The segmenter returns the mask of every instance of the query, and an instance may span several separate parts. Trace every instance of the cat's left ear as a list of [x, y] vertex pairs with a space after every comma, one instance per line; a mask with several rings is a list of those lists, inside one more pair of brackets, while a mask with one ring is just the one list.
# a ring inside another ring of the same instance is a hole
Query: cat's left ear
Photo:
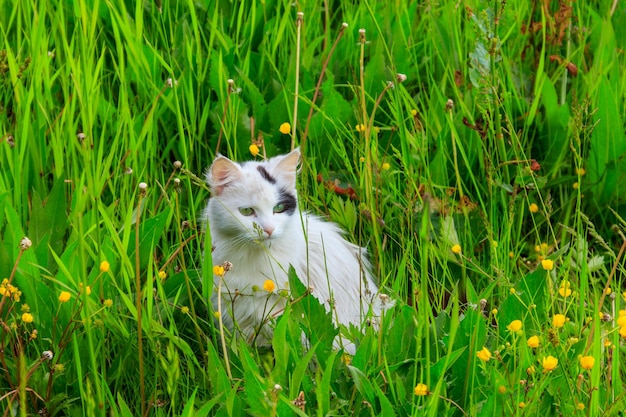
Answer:
[[282, 157], [278, 162], [276, 166], [276, 172], [279, 172], [281, 176], [295, 187], [296, 182], [296, 178], [299, 166], [301, 153], [299, 148], [300, 147], [296, 148], [288, 154]]
[[208, 183], [212, 191], [216, 195], [220, 195], [225, 187], [229, 185], [230, 183], [235, 182], [241, 177], [241, 170], [239, 165], [227, 158], [219, 154], [207, 172], [206, 177]]

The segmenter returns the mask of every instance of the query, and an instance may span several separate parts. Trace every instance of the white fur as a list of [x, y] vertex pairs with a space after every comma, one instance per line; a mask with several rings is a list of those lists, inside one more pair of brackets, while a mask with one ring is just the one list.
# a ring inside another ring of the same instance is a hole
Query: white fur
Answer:
[[[271, 340], [272, 329], [267, 323], [271, 317], [280, 315], [285, 304], [285, 298], [278, 295], [278, 291], [288, 288], [288, 268], [292, 264], [300, 279], [329, 311], [332, 303], [332, 313], [336, 322], [346, 325], [353, 324], [360, 327], [365, 320], [371, 307], [373, 316], [380, 316], [381, 301], [373, 302], [378, 289], [370, 273], [365, 249], [346, 241], [336, 225], [307, 212], [300, 212], [298, 208], [290, 215], [286, 213], [274, 213], [273, 209], [280, 200], [280, 189], [296, 196], [296, 175], [300, 154], [297, 148], [289, 154], [273, 158], [265, 162], [250, 162], [240, 165], [220, 156], [214, 162], [206, 176], [213, 193], [204, 216], [209, 222], [213, 246], [212, 256], [214, 266], [229, 262], [233, 265], [225, 275], [221, 283], [223, 320], [227, 328], [240, 330], [248, 341], [264, 344]], [[276, 290], [270, 295], [261, 288], [268, 278], [276, 283]], [[218, 302], [217, 291], [221, 279], [216, 275], [213, 302], [216, 311]], [[274, 185], [259, 172], [257, 166], [263, 166], [275, 181]], [[238, 210], [244, 207], [254, 208], [254, 215], [245, 216]], [[353, 353], [355, 347], [348, 343], [345, 348]]]

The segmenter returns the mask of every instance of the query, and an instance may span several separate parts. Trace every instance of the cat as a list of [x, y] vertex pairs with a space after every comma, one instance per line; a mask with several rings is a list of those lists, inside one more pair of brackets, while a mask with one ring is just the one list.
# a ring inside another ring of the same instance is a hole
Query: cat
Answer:
[[[296, 182], [301, 152], [297, 148], [288, 154], [274, 157], [263, 162], [253, 161], [238, 163], [218, 154], [206, 175], [212, 194], [204, 214], [209, 226], [213, 245], [212, 254], [213, 265], [229, 265], [223, 278], [215, 274], [212, 302], [216, 312], [221, 302], [222, 319], [225, 326], [260, 346], [271, 343], [272, 329], [267, 320], [281, 314], [287, 300], [277, 292], [288, 287], [288, 271], [291, 264], [302, 282], [333, 316], [335, 324], [362, 326], [368, 317], [378, 317], [389, 300], [388, 296], [378, 293], [378, 288], [370, 272], [370, 265], [366, 258], [366, 249], [348, 242], [337, 225], [308, 212], [299, 212]], [[353, 354], [356, 346], [338, 336], [334, 346]], [[220, 284], [221, 300], [217, 295]]]

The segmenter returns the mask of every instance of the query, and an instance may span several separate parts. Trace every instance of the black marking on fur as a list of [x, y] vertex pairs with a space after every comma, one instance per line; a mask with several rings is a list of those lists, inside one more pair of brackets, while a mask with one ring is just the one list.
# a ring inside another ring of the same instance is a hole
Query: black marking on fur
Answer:
[[297, 208], [297, 200], [295, 196], [289, 192], [284, 189], [281, 189], [279, 195], [279, 203], [284, 205], [285, 208], [284, 212], [291, 216]]
[[263, 166], [259, 165], [258, 167], [257, 165], [257, 169], [263, 178], [269, 182], [269, 183], [274, 184], [276, 183], [276, 179], [269, 174], [269, 173]]

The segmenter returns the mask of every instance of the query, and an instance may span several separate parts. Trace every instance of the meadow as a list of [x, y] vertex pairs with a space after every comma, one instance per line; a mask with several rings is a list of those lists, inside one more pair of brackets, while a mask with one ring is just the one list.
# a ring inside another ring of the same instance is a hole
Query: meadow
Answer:
[[[315, 1], [253, 0], [244, 1], [0, 0], [0, 410], [3, 416], [287, 416], [291, 415], [420, 416], [618, 416], [626, 411], [626, 126], [626, 5], [616, 0]], [[236, 160], [260, 159], [287, 152], [299, 145], [304, 157], [299, 177], [300, 205], [341, 225], [352, 242], [368, 247], [376, 278], [397, 303], [384, 316], [379, 330], [339, 329], [357, 340], [354, 357], [333, 349], [335, 330], [329, 316], [293, 275], [283, 295], [293, 302], [271, 325], [276, 327], [271, 350], [237, 342], [220, 326], [209, 300], [212, 290], [211, 239], [200, 219], [210, 193], [203, 175], [218, 151]], [[301, 331], [312, 341], [309, 350], [301, 346]]]

